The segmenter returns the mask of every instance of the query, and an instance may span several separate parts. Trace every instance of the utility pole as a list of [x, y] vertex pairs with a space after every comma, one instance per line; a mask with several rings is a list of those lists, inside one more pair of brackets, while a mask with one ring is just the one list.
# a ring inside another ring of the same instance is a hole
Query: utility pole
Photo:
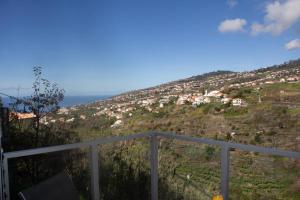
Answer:
[[[16, 87], [0, 88], [0, 95], [3, 95], [11, 98], [18, 99], [20, 98], [20, 93], [22, 96], [22, 90], [31, 90], [31, 88], [29, 88], [23, 87], [19, 85]], [[1, 91], [6, 91], [9, 90], [7, 91], [15, 90], [17, 92], [16, 95], [16, 97], [6, 94], [2, 92]]]
[[284, 100], [284, 95], [285, 91], [283, 90], [281, 90], [280, 93], [280, 101], [283, 102]]
[[260, 89], [262, 88], [258, 87], [257, 89], [258, 97], [258, 103], [261, 103], [262, 102], [261, 98]]

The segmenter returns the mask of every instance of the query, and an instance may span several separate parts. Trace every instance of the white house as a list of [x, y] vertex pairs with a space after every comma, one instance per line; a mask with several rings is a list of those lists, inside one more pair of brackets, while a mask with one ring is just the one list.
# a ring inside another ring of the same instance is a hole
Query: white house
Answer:
[[141, 104], [143, 107], [151, 105], [155, 103], [155, 99], [145, 99], [147, 100], [143, 100], [138, 103]]
[[203, 103], [210, 103], [211, 101], [212, 100], [208, 97], [206, 97], [203, 99]]
[[122, 120], [118, 120], [116, 121], [115, 122], [112, 126], [111, 124], [111, 128], [113, 128], [121, 125], [122, 124]]
[[76, 119], [74, 118], [69, 118], [71, 119], [67, 119], [66, 122], [66, 123], [70, 123], [74, 121]]
[[289, 82], [293, 82], [298, 80], [300, 78], [296, 77], [291, 77], [287, 78], [288, 83]]
[[265, 84], [274, 84], [274, 81], [266, 81]]
[[230, 103], [230, 102], [232, 99], [228, 97], [223, 98], [221, 99], [221, 103], [226, 104]]
[[164, 107], [164, 105], [169, 103], [170, 101], [169, 96], [166, 96], [162, 98], [159, 100], [159, 107], [162, 108]]
[[209, 97], [201, 96], [197, 96], [199, 97], [196, 97], [192, 105], [195, 106], [199, 106], [197, 105], [204, 104], [212, 102], [211, 101]]
[[239, 106], [243, 107], [247, 106], [247, 102], [240, 98], [236, 98], [232, 100], [232, 105], [235, 106]]
[[177, 105], [181, 105], [185, 104], [186, 101], [189, 101], [189, 95], [183, 95], [179, 96], [179, 97], [176, 103]]
[[280, 82], [284, 83], [282, 82], [286, 82], [286, 79], [285, 78], [281, 78], [280, 81]]
[[204, 96], [217, 98], [221, 98], [223, 95], [223, 93], [217, 90], [214, 90], [208, 93], [206, 89], [205, 94]]
[[64, 114], [68, 115], [69, 111], [67, 108], [62, 108], [58, 110], [57, 114], [59, 115]]

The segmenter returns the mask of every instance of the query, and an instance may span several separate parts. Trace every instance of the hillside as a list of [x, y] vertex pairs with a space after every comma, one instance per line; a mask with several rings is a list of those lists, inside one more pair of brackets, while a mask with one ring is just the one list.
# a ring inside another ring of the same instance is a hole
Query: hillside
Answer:
[[[238, 72], [220, 71], [192, 77], [146, 89], [125, 93], [104, 101], [99, 101], [91, 104], [61, 109], [56, 116], [47, 117], [46, 124], [59, 124], [79, 133], [82, 139], [111, 135], [127, 134], [152, 130], [163, 131], [171, 131], [177, 133], [255, 145], [300, 151], [300, 60], [296, 60], [281, 65], [269, 67], [248, 72]], [[213, 193], [218, 193], [220, 176], [219, 167], [220, 157], [218, 148], [205, 145], [196, 145], [176, 141], [160, 140], [160, 172], [162, 177], [178, 195], [178, 199], [210, 199]], [[231, 199], [300, 199], [300, 176], [299, 172], [300, 162], [294, 160], [265, 155], [233, 151], [231, 161]], [[139, 157], [137, 153], [145, 150], [145, 142], [134, 141], [128, 144], [120, 144], [124, 159], [135, 166], [138, 162], [143, 162], [144, 157]], [[139, 168], [148, 169], [143, 163]], [[111, 152], [107, 149], [103, 152]], [[187, 180], [187, 176], [192, 178]], [[163, 195], [164, 199], [169, 199]]]
[[114, 97], [113, 96], [112, 100], [117, 101], [119, 100], [124, 101], [137, 100], [143, 97], [150, 97], [154, 95], [161, 95], [176, 94], [198, 92], [203, 92], [204, 89], [218, 89], [222, 90], [225, 87], [236, 87], [253, 86], [257, 86], [265, 83], [269, 81], [275, 81], [279, 82], [281, 78], [288, 79], [299, 76], [300, 59], [296, 60], [290, 61], [283, 64], [267, 67], [247, 72], [242, 72], [220, 71], [212, 72], [175, 81], [157, 86], [125, 93]]
[[[90, 104], [61, 109], [56, 117], [48, 117], [47, 123], [61, 122], [67, 125], [78, 123], [82, 124], [82, 131], [97, 136], [99, 131], [116, 134], [123, 132], [135, 132], [147, 130], [158, 130], [173, 131], [184, 134], [194, 134], [199, 136], [227, 138], [234, 133], [234, 141], [246, 143], [253, 143], [253, 137], [265, 137], [266, 141], [262, 144], [268, 146], [275, 145], [270, 136], [276, 132], [277, 136], [284, 136], [282, 140], [277, 142], [276, 146], [290, 149], [292, 145], [288, 140], [295, 143], [298, 122], [300, 102], [300, 60], [295, 60], [283, 64], [247, 72], [241, 72], [219, 71], [196, 76], [146, 89], [125, 93], [104, 101], [100, 101]], [[85, 137], [91, 137], [86, 134], [81, 134]]]

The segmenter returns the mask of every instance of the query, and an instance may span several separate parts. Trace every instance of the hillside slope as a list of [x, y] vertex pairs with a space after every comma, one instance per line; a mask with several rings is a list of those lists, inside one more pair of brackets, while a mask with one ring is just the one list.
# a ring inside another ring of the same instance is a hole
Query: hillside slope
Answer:
[[[91, 104], [62, 109], [58, 114], [47, 119], [80, 133], [82, 139], [111, 135], [129, 134], [151, 130], [176, 132], [176, 133], [254, 145], [300, 151], [300, 59], [279, 65], [247, 72], [215, 72], [169, 83], [154, 87], [126, 93], [114, 97], [108, 100], [95, 102]], [[161, 180], [167, 182], [175, 199], [211, 199], [212, 194], [219, 193], [220, 169], [220, 149], [216, 147], [166, 140], [160, 140], [160, 150], [159, 171]], [[295, 200], [300, 198], [300, 161], [273, 156], [242, 152], [236, 150], [231, 152], [230, 183], [230, 199], [249, 199], [253, 200], [262, 199]], [[125, 144], [120, 144], [113, 150], [102, 150], [103, 155], [113, 155], [117, 152], [122, 152], [122, 159], [135, 169], [147, 172], [147, 166], [144, 159], [148, 148], [148, 141], [133, 141]], [[169, 199], [165, 190], [161, 189], [160, 194], [161, 199]]]

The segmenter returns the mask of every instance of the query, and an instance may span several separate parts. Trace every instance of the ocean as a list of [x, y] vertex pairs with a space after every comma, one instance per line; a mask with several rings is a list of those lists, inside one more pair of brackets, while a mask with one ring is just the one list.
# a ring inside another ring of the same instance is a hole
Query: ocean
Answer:
[[[82, 104], [86, 104], [91, 103], [98, 100], [103, 100], [108, 98], [112, 96], [104, 95], [100, 95], [98, 96], [65, 96], [63, 101], [60, 104], [61, 107], [67, 107]], [[6, 97], [2, 97], [2, 101], [4, 105], [4, 106], [8, 106], [10, 102], [10, 99]]]

